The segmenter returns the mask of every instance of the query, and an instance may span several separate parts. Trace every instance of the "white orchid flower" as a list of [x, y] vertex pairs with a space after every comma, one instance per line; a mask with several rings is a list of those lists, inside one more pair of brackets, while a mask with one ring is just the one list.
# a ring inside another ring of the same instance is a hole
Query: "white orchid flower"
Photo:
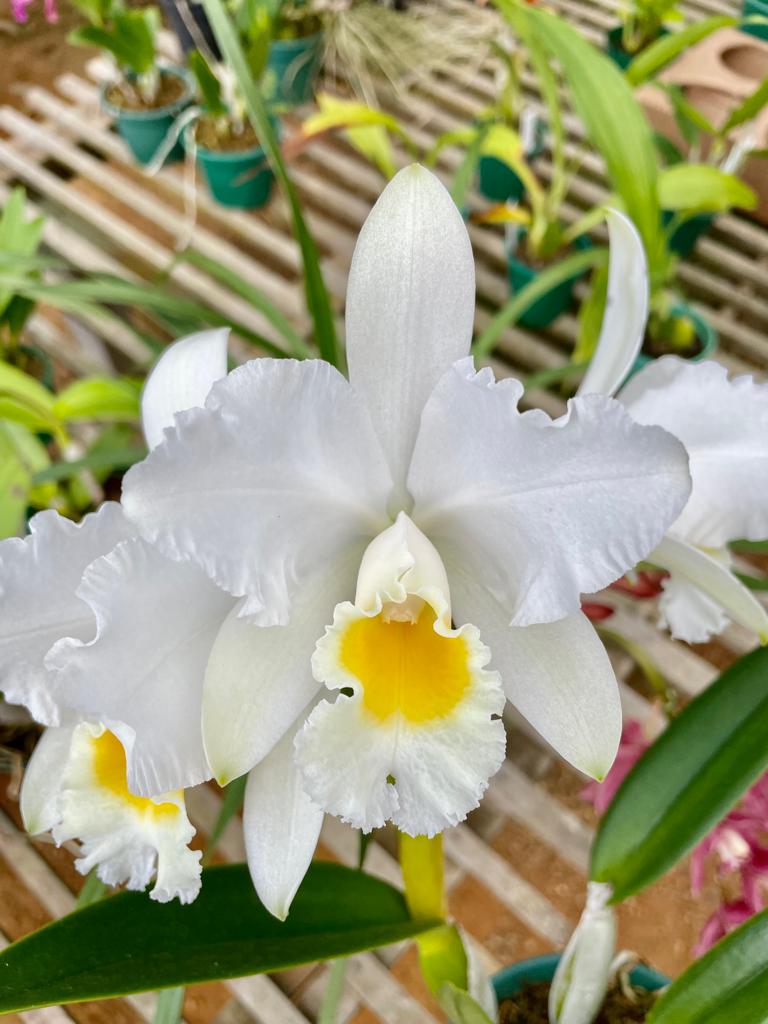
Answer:
[[[764, 644], [768, 641], [768, 614], [757, 598], [732, 572], [728, 542], [738, 539], [761, 540], [768, 537], [768, 384], [757, 384], [750, 375], [729, 379], [726, 368], [714, 361], [692, 362], [666, 355], [643, 368], [619, 391], [618, 399], [637, 423], [662, 426], [681, 440], [688, 450], [693, 487], [688, 504], [647, 560], [669, 572], [660, 599], [660, 624], [669, 628], [674, 637], [693, 643], [703, 642], [723, 631], [731, 619], [756, 633]], [[579, 393], [584, 394], [597, 390], [610, 394], [616, 391], [631, 367], [642, 342], [642, 334], [633, 339], [623, 336], [603, 336]]]
[[[598, 396], [575, 400], [561, 419], [517, 409], [523, 388], [514, 380], [495, 382], [489, 369], [476, 372], [468, 358], [474, 310], [474, 270], [467, 228], [435, 176], [415, 166], [400, 173], [385, 191], [362, 229], [351, 268], [346, 316], [350, 382], [325, 362], [257, 359], [225, 375], [225, 337], [214, 331], [168, 348], [144, 390], [143, 417], [151, 454], [125, 477], [123, 509], [143, 539], [131, 536], [91, 564], [73, 588], [97, 620], [97, 629], [69, 631], [65, 615], [40, 643], [58, 698], [109, 727], [126, 747], [129, 788], [140, 796], [193, 785], [210, 769], [222, 783], [249, 772], [244, 819], [250, 873], [266, 907], [283, 918], [313, 854], [325, 809], [367, 830], [391, 820], [412, 834], [432, 834], [462, 819], [477, 803], [504, 754], [501, 712], [505, 693], [561, 754], [586, 773], [602, 778], [613, 760], [622, 725], [617, 687], [606, 653], [580, 608], [580, 593], [598, 591], [647, 556], [685, 504], [690, 488], [685, 451], [664, 429], [636, 425], [615, 401]], [[642, 250], [634, 230], [614, 214], [614, 260]], [[623, 296], [629, 319], [607, 318], [616, 330], [631, 330], [644, 302]], [[646, 290], [645, 280], [624, 276], [615, 287]]]
[[[0, 688], [9, 701], [26, 705], [38, 722], [48, 726], [27, 767], [22, 792], [22, 814], [30, 833], [51, 831], [57, 844], [76, 837], [82, 843], [77, 869], [85, 873], [95, 866], [101, 880], [143, 890], [156, 874], [152, 897], [161, 901], [177, 897], [184, 903], [194, 899], [200, 888], [200, 854], [187, 849], [194, 831], [186, 815], [181, 787], [211, 777], [201, 742], [200, 713], [205, 659], [220, 625], [235, 603], [194, 566], [169, 560], [145, 543], [117, 503], [108, 502], [77, 525], [50, 510], [32, 518], [28, 537], [0, 543]], [[195, 390], [200, 379], [188, 375], [184, 366], [205, 361], [225, 373], [226, 330], [190, 336], [160, 360], [144, 396], [145, 430], [149, 444], [156, 443], [175, 412], [205, 398]], [[110, 676], [109, 687], [97, 673], [78, 674], [83, 651], [96, 647]], [[117, 602], [106, 607], [100, 597], [112, 588], [116, 573], [121, 581]], [[177, 362], [182, 353], [196, 352], [196, 359]], [[166, 376], [173, 376], [173, 389], [162, 385]], [[67, 673], [57, 668], [63, 658]]]
[[[432, 834], [460, 820], [476, 805], [503, 755], [501, 674], [506, 694], [563, 756], [591, 775], [602, 777], [612, 762], [621, 728], [616, 682], [602, 645], [579, 609], [581, 592], [595, 591], [619, 576], [655, 546], [688, 497], [689, 484], [684, 450], [663, 431], [635, 426], [616, 403], [596, 396], [573, 402], [566, 416], [553, 422], [541, 412], [519, 413], [520, 385], [474, 369], [468, 357], [474, 310], [473, 258], [465, 226], [444, 188], [431, 174], [415, 166], [400, 173], [386, 189], [362, 230], [351, 268], [347, 307], [349, 382], [324, 362], [255, 359], [213, 385], [203, 407], [180, 414], [164, 439], [124, 480], [124, 507], [148, 541], [169, 557], [198, 566], [238, 602], [219, 632], [207, 665], [203, 704], [203, 735], [211, 768], [222, 783], [250, 771], [245, 823], [252, 875], [266, 904], [283, 916], [316, 841], [323, 809], [367, 830], [392, 820], [411, 834]], [[620, 241], [639, 246], [631, 230]]]

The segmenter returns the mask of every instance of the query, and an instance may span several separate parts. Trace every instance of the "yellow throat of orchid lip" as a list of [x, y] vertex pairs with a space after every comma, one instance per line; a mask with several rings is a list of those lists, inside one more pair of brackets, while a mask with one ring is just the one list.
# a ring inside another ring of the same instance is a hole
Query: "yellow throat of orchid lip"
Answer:
[[340, 660], [342, 667], [361, 682], [363, 707], [382, 722], [397, 712], [409, 723], [418, 724], [446, 716], [459, 704], [471, 682], [468, 645], [463, 636], [445, 637], [434, 631], [436, 616], [430, 605], [423, 603], [417, 614], [398, 617], [390, 606], [374, 617], [364, 617], [350, 623], [341, 639]]
[[131, 793], [127, 784], [127, 769], [125, 753], [122, 744], [113, 733], [106, 731], [102, 735], [92, 738], [93, 766], [94, 775], [98, 784], [123, 801], [139, 814], [150, 814], [156, 817], [165, 817], [179, 814], [179, 808], [176, 804], [167, 802], [157, 803], [148, 798], [139, 797]]

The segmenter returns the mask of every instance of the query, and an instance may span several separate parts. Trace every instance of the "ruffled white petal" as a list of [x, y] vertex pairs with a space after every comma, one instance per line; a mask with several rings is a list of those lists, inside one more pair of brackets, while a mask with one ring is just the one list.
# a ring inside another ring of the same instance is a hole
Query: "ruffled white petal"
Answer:
[[316, 641], [322, 633], [335, 604], [354, 594], [355, 576], [362, 552], [362, 544], [356, 544], [325, 570], [316, 574], [304, 583], [292, 603], [289, 624], [262, 628], [239, 616], [239, 608], [235, 607], [224, 623], [215, 641], [206, 671], [202, 710], [203, 733], [206, 752], [214, 776], [223, 784], [244, 774], [265, 757], [320, 688], [311, 671], [311, 660]]
[[484, 587], [481, 580], [474, 580], [459, 568], [454, 571], [454, 558], [448, 558], [455, 622], [474, 621], [491, 651], [493, 667], [499, 671], [507, 698], [556, 751], [579, 770], [596, 779], [603, 779], [613, 763], [621, 735], [622, 717], [618, 686], [609, 658], [593, 627], [580, 611], [554, 623], [510, 628], [505, 610]]
[[726, 551], [708, 553], [674, 537], [666, 537], [649, 556], [649, 561], [671, 572], [671, 579], [663, 582], [664, 591], [660, 603], [661, 619], [670, 629], [674, 636], [692, 643], [704, 641], [722, 631], [725, 624], [721, 615], [716, 612], [717, 606], [731, 619], [756, 633], [763, 643], [768, 643], [768, 613], [756, 597], [728, 568], [728, 555]]
[[88, 874], [95, 866], [99, 878], [108, 885], [126, 884], [128, 889], [144, 891], [152, 877], [157, 876], [149, 897], [162, 903], [177, 897], [183, 904], [194, 900], [200, 889], [200, 852], [187, 848], [195, 832], [187, 817], [182, 792], [166, 793], [149, 800], [133, 797], [126, 787], [125, 762], [119, 742], [102, 728], [84, 723], [75, 728], [69, 760], [63, 775], [61, 795], [61, 818], [52, 831], [57, 844], [73, 840], [81, 842], [81, 856], [74, 864], [81, 874]]
[[523, 388], [515, 379], [495, 382], [489, 368], [475, 373], [470, 359], [457, 363], [442, 379], [425, 408], [409, 477], [409, 488], [416, 501], [413, 518], [442, 552], [460, 553], [462, 568], [491, 591], [516, 626], [556, 621], [580, 609], [580, 594], [596, 592], [644, 559], [682, 509], [691, 490], [684, 447], [663, 429], [637, 426], [616, 401], [594, 394], [571, 400], [566, 415], [553, 422], [540, 410], [522, 414], [516, 409]]
[[350, 271], [346, 308], [346, 344], [351, 383], [368, 407], [395, 480], [395, 503], [402, 508], [408, 464], [417, 433], [421, 411], [434, 385], [455, 360], [468, 354], [472, 335], [475, 287], [472, 249], [463, 219], [444, 186], [432, 173], [415, 164], [400, 171], [384, 190], [360, 231]]
[[367, 413], [346, 380], [325, 362], [257, 359], [238, 368], [212, 387], [204, 408], [179, 413], [175, 428], [144, 462], [132, 468], [124, 480], [123, 506], [145, 535], [172, 558], [193, 561], [231, 595], [247, 598], [240, 611], [264, 626], [288, 622], [290, 597], [302, 581], [333, 561], [352, 539], [373, 536], [385, 522], [384, 509], [392, 482]]
[[629, 218], [615, 210], [609, 208], [606, 213], [609, 232], [610, 256], [606, 308], [597, 345], [592, 360], [579, 388], [579, 394], [599, 393], [611, 396], [620, 386], [632, 367], [642, 345], [648, 312], [649, 290], [647, 263], [644, 246], [635, 226]]
[[[339, 694], [334, 702], [321, 701], [296, 739], [296, 756], [308, 795], [323, 809], [368, 832], [390, 820], [408, 835], [432, 835], [460, 822], [477, 804], [504, 757], [505, 733], [499, 717], [505, 703], [497, 673], [485, 670], [491, 655], [473, 624], [451, 629], [449, 594], [440, 591], [444, 571], [431, 575], [432, 555], [425, 558], [422, 549], [430, 543], [402, 513], [395, 525], [370, 544], [374, 553], [367, 566], [363, 558], [357, 593], [369, 598], [371, 580], [378, 580], [380, 589], [371, 608], [362, 608], [347, 602], [336, 606], [333, 624], [318, 642], [313, 661], [314, 676], [332, 690], [351, 689], [352, 695]], [[383, 552], [390, 551], [390, 578], [381, 571]]]
[[204, 752], [200, 719], [205, 668], [215, 637], [235, 601], [214, 585], [196, 565], [169, 560], [142, 539], [125, 542], [90, 566], [77, 593], [94, 613], [98, 629], [94, 641], [64, 640], [53, 646], [46, 663], [58, 672], [58, 687], [67, 704], [104, 722], [119, 737], [127, 752], [129, 786], [133, 792], [145, 796], [197, 784], [211, 776]]
[[51, 646], [62, 637], [73, 637], [85, 641], [94, 636], [96, 625], [92, 610], [75, 594], [84, 571], [91, 562], [134, 533], [136, 529], [124, 516], [118, 503], [108, 502], [78, 525], [52, 511], [40, 512], [30, 520], [28, 536], [23, 539], [11, 538], [0, 543], [0, 688], [8, 702], [25, 705], [36, 720], [49, 726], [61, 723], [62, 705], [54, 690], [54, 678], [44, 665], [44, 658]]
[[202, 406], [214, 382], [224, 377], [227, 372], [227, 344], [230, 328], [215, 328], [190, 335], [176, 342], [165, 349], [147, 379], [142, 393], [141, 408], [143, 430], [149, 447], [154, 448], [162, 441], [164, 429], [173, 425], [175, 414], [186, 409]]
[[689, 453], [693, 488], [690, 500], [673, 528], [674, 534], [702, 547], [721, 547], [731, 540], [741, 538], [760, 540], [768, 536], [768, 383], [758, 384], [750, 375], [728, 379], [727, 369], [715, 361], [694, 363], [667, 355], [646, 367], [623, 388], [619, 399], [636, 422], [661, 425], [681, 440]]
[[295, 895], [312, 859], [323, 822], [323, 811], [312, 802], [304, 791], [301, 778], [294, 762], [294, 736], [305, 720], [303, 714], [294, 728], [290, 729], [270, 754], [250, 772], [246, 788], [244, 808], [244, 832], [248, 866], [258, 896], [269, 911], [280, 920], [285, 920]]
[[68, 762], [75, 726], [47, 728], [42, 734], [25, 769], [20, 794], [20, 808], [25, 828], [32, 836], [49, 831], [61, 820], [61, 791], [63, 775]]

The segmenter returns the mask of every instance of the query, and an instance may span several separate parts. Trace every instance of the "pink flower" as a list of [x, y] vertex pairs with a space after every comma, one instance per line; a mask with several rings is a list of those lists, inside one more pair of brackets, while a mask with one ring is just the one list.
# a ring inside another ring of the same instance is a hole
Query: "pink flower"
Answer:
[[592, 804], [596, 812], [601, 816], [607, 809], [624, 779], [635, 764], [652, 742], [646, 735], [643, 725], [638, 720], [628, 720], [624, 726], [617, 755], [612, 767], [602, 783], [590, 782], [581, 792], [581, 797]]
[[[29, 8], [33, 0], [11, 0], [11, 9], [14, 20], [19, 23], [27, 23], [29, 15]], [[47, 22], [57, 22], [59, 18], [55, 0], [44, 0], [44, 15]]]
[[741, 923], [764, 908], [766, 891], [768, 887], [768, 773], [751, 788], [736, 808], [727, 815], [697, 847], [691, 858], [691, 887], [694, 894], [701, 892], [707, 858], [711, 853], [717, 857], [716, 876], [720, 879], [733, 875], [740, 889], [740, 899], [724, 902], [705, 924], [696, 947], [696, 955], [700, 955]]
[[700, 957], [725, 936], [749, 919], [754, 912], [747, 902], [742, 899], [720, 905], [704, 925], [698, 942], [693, 951], [694, 958]]

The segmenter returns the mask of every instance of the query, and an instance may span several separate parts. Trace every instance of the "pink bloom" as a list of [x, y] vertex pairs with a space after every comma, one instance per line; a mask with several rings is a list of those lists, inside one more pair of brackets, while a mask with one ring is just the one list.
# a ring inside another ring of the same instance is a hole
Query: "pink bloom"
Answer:
[[[26, 23], [28, 20], [29, 10], [32, 0], [11, 0], [11, 10], [15, 21], [19, 23]], [[58, 15], [55, 0], [44, 0], [44, 16], [48, 22], [58, 22]]]
[[728, 903], [723, 903], [711, 916], [704, 925], [698, 942], [693, 951], [694, 957], [700, 957], [725, 936], [745, 922], [752, 916], [754, 911], [744, 899]]
[[592, 804], [596, 812], [601, 816], [607, 809], [624, 779], [634, 765], [652, 742], [646, 736], [643, 725], [637, 720], [626, 721], [623, 729], [618, 752], [612, 767], [603, 782], [590, 782], [581, 792], [581, 797]]
[[696, 956], [705, 951], [736, 926], [764, 908], [768, 877], [768, 774], [762, 777], [748, 792], [738, 806], [726, 816], [699, 845], [693, 853], [690, 866], [692, 891], [697, 894], [701, 891], [707, 857], [712, 853], [717, 857], [716, 877], [736, 876], [741, 892], [739, 900], [723, 903], [705, 924], [696, 948]]

